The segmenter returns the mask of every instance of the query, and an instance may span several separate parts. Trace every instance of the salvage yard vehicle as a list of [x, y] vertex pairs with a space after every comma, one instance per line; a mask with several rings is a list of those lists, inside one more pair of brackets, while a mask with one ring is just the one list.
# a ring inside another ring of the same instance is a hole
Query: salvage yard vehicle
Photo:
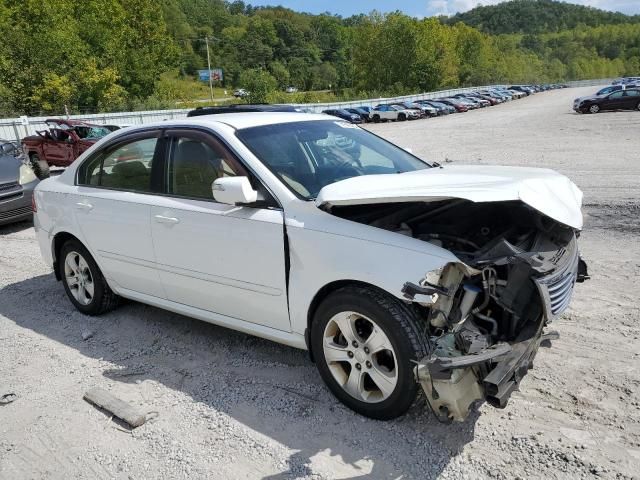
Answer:
[[357, 107], [353, 108], [348, 108], [345, 110], [353, 114], [359, 115], [362, 120], [362, 121], [366, 123], [370, 121], [369, 111], [361, 107]]
[[339, 118], [354, 124], [360, 124], [364, 122], [360, 113], [353, 113], [345, 109], [327, 109], [321, 113]]
[[469, 105], [459, 100], [461, 99], [447, 98], [440, 98], [435, 101], [451, 106], [456, 109], [456, 111], [460, 113], [467, 112], [469, 109]]
[[628, 88], [623, 90], [618, 90], [608, 94], [588, 96], [575, 99], [573, 106], [574, 111], [581, 113], [588, 113], [595, 114], [607, 110], [635, 110], [640, 111], [640, 89], [636, 88]]
[[50, 166], [67, 167], [80, 155], [101, 138], [112, 132], [104, 126], [87, 123], [82, 121], [55, 119], [47, 119], [45, 123], [49, 130], [37, 131], [36, 135], [25, 137], [22, 141], [23, 148], [27, 155], [36, 175], [41, 179], [49, 176]]
[[0, 225], [26, 220], [32, 218], [32, 194], [38, 180], [32, 168], [25, 159], [19, 146], [11, 141], [0, 140]]
[[492, 405], [503, 408], [532, 363], [549, 323], [563, 313], [570, 302], [575, 283], [587, 278], [586, 265], [580, 257], [576, 238], [582, 227], [581, 192], [568, 178], [547, 169], [485, 166], [442, 166], [430, 164], [358, 126], [329, 116], [294, 113], [242, 113], [196, 117], [129, 128], [115, 133], [96, 144], [61, 175], [42, 181], [36, 188], [34, 225], [42, 255], [61, 281], [72, 304], [84, 314], [97, 315], [117, 307], [120, 296], [309, 351], [323, 379], [338, 399], [361, 415], [386, 420], [402, 415], [414, 403], [420, 384], [434, 413], [441, 419], [464, 420], [473, 402], [485, 399]]
[[370, 114], [371, 120], [375, 123], [382, 121], [402, 121], [419, 119], [421, 115], [419, 111], [408, 109], [395, 105], [390, 105], [382, 104], [375, 107]]

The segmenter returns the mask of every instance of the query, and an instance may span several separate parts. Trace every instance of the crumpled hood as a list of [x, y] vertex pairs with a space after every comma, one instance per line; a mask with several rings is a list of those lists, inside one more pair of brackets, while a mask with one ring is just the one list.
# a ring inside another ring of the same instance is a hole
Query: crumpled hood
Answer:
[[552, 219], [574, 228], [581, 229], [583, 224], [581, 209], [582, 193], [576, 185], [566, 177], [550, 169], [494, 166], [447, 166], [397, 174], [369, 175], [354, 177], [325, 186], [319, 193], [315, 201], [317, 206], [332, 205], [349, 205], [383, 203], [395, 203], [411, 201], [436, 201], [454, 198], [464, 199], [475, 202], [521, 201]]

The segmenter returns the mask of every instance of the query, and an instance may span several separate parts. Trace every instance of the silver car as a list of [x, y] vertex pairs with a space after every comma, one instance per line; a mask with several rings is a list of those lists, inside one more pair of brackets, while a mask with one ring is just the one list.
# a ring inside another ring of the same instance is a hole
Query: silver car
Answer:
[[30, 166], [25, 162], [21, 151], [14, 143], [0, 140], [0, 225], [26, 220], [32, 218], [32, 208], [31, 204], [33, 191], [39, 181]]

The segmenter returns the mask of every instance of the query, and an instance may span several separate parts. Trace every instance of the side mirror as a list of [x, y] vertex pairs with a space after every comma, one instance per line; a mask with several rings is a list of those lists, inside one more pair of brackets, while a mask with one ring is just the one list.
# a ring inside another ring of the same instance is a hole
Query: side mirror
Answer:
[[16, 151], [16, 147], [14, 144], [10, 143], [5, 143], [1, 145], [0, 146], [0, 152], [4, 155], [11, 155], [15, 153]]
[[212, 191], [214, 199], [218, 202], [231, 205], [244, 204], [251, 204], [257, 202], [258, 192], [253, 189], [247, 177], [242, 176], [236, 177], [222, 177], [215, 180], [212, 185]]

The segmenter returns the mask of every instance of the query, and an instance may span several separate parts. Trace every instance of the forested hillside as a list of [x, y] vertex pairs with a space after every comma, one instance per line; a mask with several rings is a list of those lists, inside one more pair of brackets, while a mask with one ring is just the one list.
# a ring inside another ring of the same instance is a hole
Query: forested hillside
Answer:
[[596, 26], [627, 23], [640, 23], [640, 15], [630, 16], [617, 12], [604, 11], [595, 8], [552, 0], [513, 0], [495, 5], [480, 6], [466, 12], [456, 14], [444, 21], [449, 24], [461, 22], [490, 34], [522, 33], [527, 34], [548, 33], [557, 32], [582, 26]]
[[[224, 88], [244, 87], [255, 93], [253, 100], [304, 102], [397, 94], [459, 86], [500, 82], [540, 82], [640, 74], [640, 25], [635, 18], [590, 9], [570, 8], [575, 15], [567, 14], [569, 6], [548, 0], [521, 0], [500, 6], [507, 12], [516, 7], [524, 9], [513, 18], [506, 14], [499, 23], [491, 26], [496, 35], [485, 32], [486, 20], [477, 24], [478, 28], [453, 20], [411, 18], [398, 13], [385, 15], [374, 13], [347, 18], [299, 13], [283, 8], [255, 8], [240, 1], [203, 0], [0, 0], [0, 112], [4, 115], [96, 111], [172, 107], [181, 102], [207, 97], [207, 86], [195, 81], [196, 70], [206, 68], [205, 38], [209, 40], [212, 66], [224, 69]], [[298, 87], [302, 93], [287, 96], [282, 91], [288, 84]], [[468, 13], [472, 17], [486, 11], [483, 6]], [[523, 18], [537, 26], [524, 30]]]

